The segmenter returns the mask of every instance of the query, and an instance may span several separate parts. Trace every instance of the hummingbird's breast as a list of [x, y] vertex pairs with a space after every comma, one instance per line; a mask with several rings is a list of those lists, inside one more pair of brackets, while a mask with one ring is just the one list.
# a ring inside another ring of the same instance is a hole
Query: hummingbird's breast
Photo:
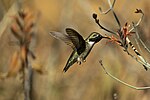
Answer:
[[85, 60], [87, 56], [88, 56], [92, 49], [95, 43], [93, 42], [86, 42], [86, 47], [85, 51], [79, 56], [82, 56], [83, 60]]

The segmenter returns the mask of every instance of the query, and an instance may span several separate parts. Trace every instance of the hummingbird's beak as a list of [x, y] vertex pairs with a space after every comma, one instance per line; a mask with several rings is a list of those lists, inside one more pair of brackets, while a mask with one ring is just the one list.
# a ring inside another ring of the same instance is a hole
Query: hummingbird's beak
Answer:
[[111, 38], [107, 37], [103, 36], [102, 38], [110, 39]]

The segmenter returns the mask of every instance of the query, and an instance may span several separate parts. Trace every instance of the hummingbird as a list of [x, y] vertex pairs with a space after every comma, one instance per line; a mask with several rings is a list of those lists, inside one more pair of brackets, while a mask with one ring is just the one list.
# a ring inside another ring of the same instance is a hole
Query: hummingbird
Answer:
[[76, 62], [80, 65], [81, 63], [87, 61], [85, 60], [87, 56], [88, 56], [92, 49], [95, 44], [99, 42], [102, 38], [107, 38], [109, 37], [105, 37], [101, 35], [101, 34], [97, 32], [93, 32], [84, 40], [82, 36], [75, 30], [71, 28], [66, 28], [66, 33], [68, 34], [52, 31], [49, 33], [51, 35], [57, 39], [58, 39], [64, 42], [68, 45], [72, 47], [73, 51], [68, 60], [66, 65], [63, 70], [65, 72]]

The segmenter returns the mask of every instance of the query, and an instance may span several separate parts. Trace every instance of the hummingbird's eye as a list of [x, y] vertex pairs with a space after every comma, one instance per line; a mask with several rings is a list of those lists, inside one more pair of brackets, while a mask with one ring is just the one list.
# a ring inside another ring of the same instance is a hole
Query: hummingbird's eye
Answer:
[[98, 37], [99, 35], [98, 34], [94, 34], [93, 37]]

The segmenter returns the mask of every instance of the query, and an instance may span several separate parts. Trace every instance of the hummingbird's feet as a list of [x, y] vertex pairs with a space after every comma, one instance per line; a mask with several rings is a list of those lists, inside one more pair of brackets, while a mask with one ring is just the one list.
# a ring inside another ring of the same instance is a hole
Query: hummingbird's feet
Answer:
[[77, 64], [81, 65], [82, 59], [82, 57], [78, 57], [77, 60]]
[[77, 64], [81, 65], [81, 61], [77, 61]]
[[77, 62], [80, 66], [82, 62], [86, 62], [85, 58], [84, 60], [81, 56], [77, 58]]

